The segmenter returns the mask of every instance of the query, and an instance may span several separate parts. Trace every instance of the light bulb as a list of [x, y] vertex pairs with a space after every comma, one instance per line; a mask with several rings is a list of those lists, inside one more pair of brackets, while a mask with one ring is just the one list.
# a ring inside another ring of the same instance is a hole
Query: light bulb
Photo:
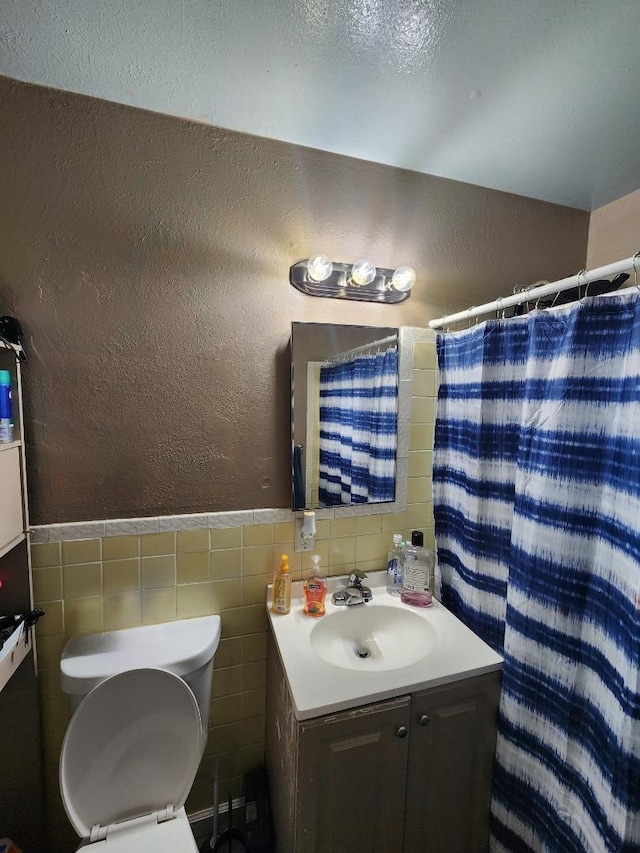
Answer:
[[320, 254], [316, 254], [309, 259], [307, 263], [307, 274], [310, 279], [315, 282], [321, 282], [329, 278], [333, 270], [332, 262], [326, 257]]
[[375, 266], [369, 261], [365, 259], [360, 259], [353, 264], [349, 281], [357, 286], [364, 286], [370, 284], [375, 279], [377, 271]]
[[414, 269], [408, 266], [401, 266], [394, 271], [391, 282], [392, 287], [396, 290], [403, 292], [410, 291], [416, 281], [416, 273]]

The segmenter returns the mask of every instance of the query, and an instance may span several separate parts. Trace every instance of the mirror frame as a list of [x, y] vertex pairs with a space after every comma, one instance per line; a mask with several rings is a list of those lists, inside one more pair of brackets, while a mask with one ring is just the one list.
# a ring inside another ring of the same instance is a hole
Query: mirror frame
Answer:
[[[406, 511], [407, 501], [410, 421], [413, 378], [413, 344], [418, 341], [434, 341], [434, 333], [427, 328], [400, 326], [398, 330], [399, 362], [398, 412], [397, 423], [396, 484], [395, 501], [379, 503], [355, 504], [314, 509], [317, 519], [327, 518], [399, 513]], [[290, 462], [291, 498], [292, 508], [294, 503], [293, 475], [293, 377], [292, 375], [291, 394], [291, 455]], [[295, 513], [300, 513], [304, 510], [291, 509]], [[350, 325], [348, 324], [325, 324], [329, 325]]]

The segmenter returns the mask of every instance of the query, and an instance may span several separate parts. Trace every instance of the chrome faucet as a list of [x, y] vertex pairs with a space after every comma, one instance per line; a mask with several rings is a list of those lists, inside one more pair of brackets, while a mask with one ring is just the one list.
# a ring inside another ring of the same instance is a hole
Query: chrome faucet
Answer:
[[332, 601], [335, 605], [348, 606], [353, 606], [371, 601], [373, 595], [370, 588], [362, 584], [362, 580], [368, 576], [364, 573], [356, 569], [347, 577], [347, 586], [343, 589], [336, 591], [332, 596]]

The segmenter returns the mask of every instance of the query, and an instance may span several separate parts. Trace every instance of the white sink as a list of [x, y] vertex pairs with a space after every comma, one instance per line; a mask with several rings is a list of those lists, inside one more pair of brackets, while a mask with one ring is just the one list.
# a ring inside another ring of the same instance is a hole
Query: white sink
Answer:
[[[501, 669], [502, 659], [436, 600], [427, 608], [410, 607], [386, 592], [386, 572], [369, 572], [366, 583], [373, 591], [373, 601], [349, 607], [333, 605], [330, 594], [345, 585], [345, 578], [330, 578], [325, 616], [316, 618], [303, 614], [303, 583], [295, 582], [292, 586], [291, 612], [286, 615], [268, 614], [274, 638], [288, 682], [296, 719], [301, 721]], [[359, 658], [358, 649], [369, 656]]]
[[367, 603], [352, 607], [346, 607], [341, 611], [325, 616], [312, 628], [310, 638], [312, 647], [319, 656], [328, 663], [341, 668], [365, 671], [381, 671], [414, 665], [432, 652], [438, 641], [438, 634], [434, 626], [413, 611], [382, 605], [370, 607]]

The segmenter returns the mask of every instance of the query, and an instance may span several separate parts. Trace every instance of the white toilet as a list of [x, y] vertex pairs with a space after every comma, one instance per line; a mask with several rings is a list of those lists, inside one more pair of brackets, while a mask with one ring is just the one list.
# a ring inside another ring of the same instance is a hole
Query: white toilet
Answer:
[[183, 806], [196, 774], [206, 741], [213, 661], [220, 636], [220, 617], [211, 616], [74, 638], [66, 644], [61, 660], [61, 684], [75, 710], [63, 741], [60, 765], [60, 786], [67, 817], [83, 840], [81, 847], [95, 843], [109, 853], [129, 853], [152, 850], [156, 853], [193, 853], [198, 850]]

